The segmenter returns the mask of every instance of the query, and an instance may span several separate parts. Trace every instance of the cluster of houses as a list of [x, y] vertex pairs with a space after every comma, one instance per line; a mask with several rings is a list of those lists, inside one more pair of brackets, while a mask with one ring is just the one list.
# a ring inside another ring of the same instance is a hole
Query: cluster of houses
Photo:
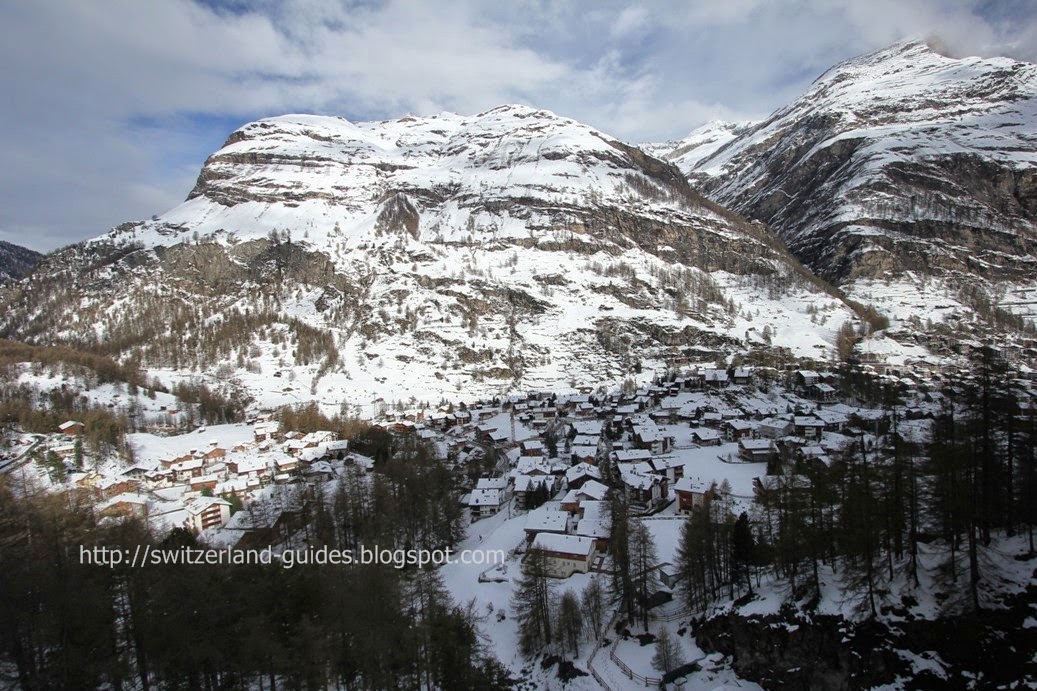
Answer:
[[[804, 369], [787, 372], [780, 378], [788, 386], [775, 396], [762, 395], [756, 387], [758, 373], [751, 368], [705, 369], [684, 373], [664, 383], [624, 394], [556, 396], [535, 393], [469, 408], [439, 427], [449, 449], [460, 454], [482, 455], [492, 446], [505, 461], [494, 476], [481, 478], [463, 498], [475, 522], [504, 510], [529, 511], [526, 521], [528, 553], [543, 553], [550, 573], [561, 577], [590, 570], [607, 550], [609, 527], [601, 512], [612, 492], [622, 492], [632, 512], [648, 516], [676, 501], [675, 513], [688, 515], [718, 491], [714, 483], [685, 475], [686, 458], [677, 449], [737, 444], [735, 452], [727, 452], [726, 462], [764, 463], [780, 459], [808, 460], [828, 465], [847, 439], [838, 434], [870, 412], [835, 403], [839, 383], [833, 374]], [[541, 434], [531, 439], [515, 441], [515, 418]], [[754, 490], [765, 493], [789, 478], [765, 475]], [[539, 506], [547, 497], [553, 498], [552, 509]], [[675, 436], [674, 427], [687, 429]]]
[[[353, 462], [370, 471], [372, 459], [349, 453], [347, 442], [331, 431], [318, 431], [305, 434], [294, 432], [280, 433], [277, 420], [262, 419], [254, 423], [251, 440], [225, 444], [215, 437], [203, 445], [157, 459], [157, 463], [141, 463], [114, 474], [94, 472], [74, 472], [68, 477], [73, 490], [94, 502], [101, 517], [133, 516], [143, 518], [156, 527], [171, 528], [182, 527], [197, 532], [228, 524], [234, 505], [241, 506], [250, 501], [259, 490], [272, 484], [312, 484], [329, 481], [336, 476], [335, 461]], [[70, 437], [82, 431], [82, 424], [71, 421], [61, 426], [61, 433]]]

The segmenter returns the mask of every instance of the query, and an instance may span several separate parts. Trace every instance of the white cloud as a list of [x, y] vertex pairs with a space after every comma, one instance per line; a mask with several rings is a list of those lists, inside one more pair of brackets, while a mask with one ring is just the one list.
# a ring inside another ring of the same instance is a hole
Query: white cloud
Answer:
[[250, 9], [212, 7], [185, 0], [79, 2], [75, 0], [42, 0], [0, 5], [0, 53], [7, 67], [0, 76], [5, 98], [0, 105], [0, 146], [6, 166], [0, 173], [0, 238], [44, 249], [98, 234], [116, 223], [163, 211], [187, 193], [205, 155], [218, 146], [234, 123], [273, 113], [312, 111], [369, 119], [452, 110], [469, 114], [512, 100], [549, 108], [631, 141], [679, 137], [707, 119], [760, 117], [800, 93], [811, 79], [835, 62], [906, 36], [939, 34], [954, 51], [984, 54], [1007, 53], [1032, 59], [1037, 52], [1034, 6], [1025, 2], [991, 3], [984, 1], [807, 0], [777, 3], [762, 0], [698, 1], [676, 4], [660, 0], [557, 3], [546, 0], [489, 3], [477, 0], [350, 2], [257, 0]]

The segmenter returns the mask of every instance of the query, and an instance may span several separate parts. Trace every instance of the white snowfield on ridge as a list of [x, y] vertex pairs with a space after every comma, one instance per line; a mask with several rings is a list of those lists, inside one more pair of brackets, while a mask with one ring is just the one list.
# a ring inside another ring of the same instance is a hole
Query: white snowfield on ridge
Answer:
[[[305, 240], [316, 246], [369, 241], [384, 203], [400, 192], [421, 211], [417, 235], [451, 241], [463, 240], [475, 228], [494, 224], [493, 237], [530, 238], [530, 227], [551, 225], [549, 218], [515, 218], [506, 214], [494, 217], [477, 209], [491, 200], [541, 203], [552, 208], [634, 204], [626, 175], [637, 172], [628, 155], [609, 143], [615, 140], [587, 126], [543, 110], [509, 104], [471, 117], [444, 113], [432, 117], [356, 123], [335, 116], [285, 115], [256, 121], [238, 129], [206, 163], [204, 192], [132, 230], [134, 238], [148, 247], [177, 244], [196, 233], [223, 241], [231, 234], [239, 240], [265, 237], [273, 230], [291, 230], [293, 241]], [[690, 210], [676, 200], [661, 198], [639, 205], [636, 212], [666, 221], [711, 226], [711, 230], [724, 232], [726, 223], [704, 207]], [[235, 196], [233, 206], [221, 197], [224, 193]]]

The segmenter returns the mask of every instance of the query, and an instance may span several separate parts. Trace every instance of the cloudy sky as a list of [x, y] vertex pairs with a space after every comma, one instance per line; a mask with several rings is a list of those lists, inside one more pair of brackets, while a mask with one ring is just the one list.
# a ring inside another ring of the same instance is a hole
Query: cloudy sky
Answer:
[[1026, 0], [697, 0], [668, 1], [553, 0], [205, 0], [34, 0], [0, 3], [0, 53], [3, 59], [0, 123], [0, 239], [46, 251], [102, 233], [115, 224], [167, 211], [185, 198], [206, 156], [216, 150], [232, 130], [251, 119], [290, 112], [313, 112], [363, 120], [452, 111], [469, 115], [506, 102], [526, 103], [577, 119], [631, 142], [676, 139], [710, 119], [758, 119], [802, 92], [816, 76], [838, 61], [911, 37], [939, 36], [951, 50], [960, 55], [1005, 55], [1037, 62], [1037, 3]]

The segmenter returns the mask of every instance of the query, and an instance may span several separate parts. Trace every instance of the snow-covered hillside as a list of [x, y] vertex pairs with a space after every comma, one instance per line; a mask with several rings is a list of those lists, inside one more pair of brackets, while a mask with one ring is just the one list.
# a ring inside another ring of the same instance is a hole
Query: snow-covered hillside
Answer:
[[[1033, 290], [1037, 259], [1037, 65], [1001, 58], [949, 58], [923, 42], [911, 41], [845, 62], [824, 73], [803, 96], [719, 147], [706, 135], [700, 148], [666, 153], [714, 200], [771, 225], [801, 260], [815, 271], [854, 290], [852, 282], [863, 278], [887, 281], [898, 287], [905, 272], [949, 275], [954, 283], [978, 283], [992, 295], [1007, 295], [1000, 304], [1020, 314], [1032, 314], [1031, 308], [1013, 296]], [[913, 289], [906, 285], [891, 292], [909, 295]]]
[[118, 356], [134, 353], [163, 380], [181, 378], [185, 363], [217, 383], [236, 383], [264, 406], [315, 399], [333, 405], [467, 397], [533, 388], [575, 389], [589, 383], [615, 385], [630, 377], [645, 379], [694, 347], [728, 355], [750, 346], [785, 347], [797, 356], [830, 358], [837, 328], [855, 316], [837, 296], [796, 262], [772, 233], [698, 196], [675, 167], [574, 121], [528, 107], [504, 106], [481, 114], [356, 124], [334, 117], [291, 115], [254, 122], [233, 133], [224, 147], [209, 158], [188, 201], [149, 221], [122, 225], [106, 235], [53, 256], [34, 279], [18, 287], [10, 302], [21, 307], [5, 320], [3, 332], [11, 337], [57, 339], [79, 346], [98, 343]]

